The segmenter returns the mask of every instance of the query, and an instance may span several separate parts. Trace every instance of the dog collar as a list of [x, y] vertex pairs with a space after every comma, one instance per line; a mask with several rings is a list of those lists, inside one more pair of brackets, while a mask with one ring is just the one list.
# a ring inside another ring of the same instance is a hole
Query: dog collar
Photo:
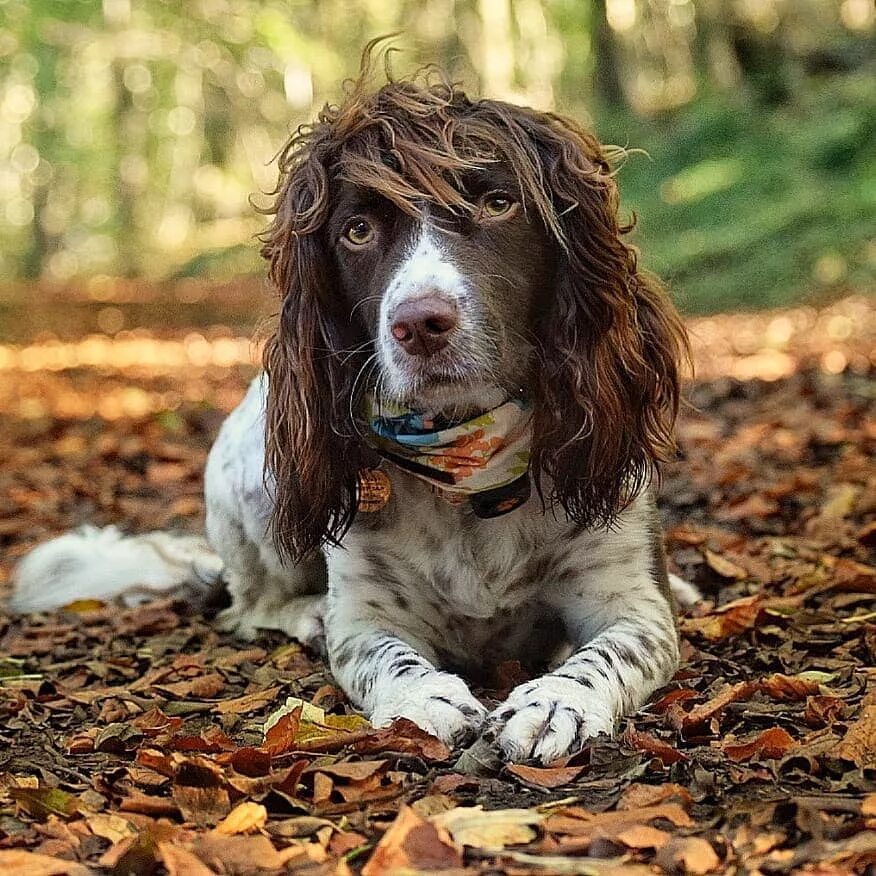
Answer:
[[[510, 512], [525, 502], [530, 495], [529, 466], [530, 457], [532, 405], [524, 398], [514, 398], [467, 421], [450, 421], [440, 415], [377, 402], [372, 397], [368, 404], [368, 418], [372, 429], [367, 442], [387, 460], [425, 482], [443, 499], [455, 505], [468, 501], [476, 517], [491, 518]], [[377, 491], [388, 501], [388, 482]], [[373, 486], [374, 476], [364, 480]]]

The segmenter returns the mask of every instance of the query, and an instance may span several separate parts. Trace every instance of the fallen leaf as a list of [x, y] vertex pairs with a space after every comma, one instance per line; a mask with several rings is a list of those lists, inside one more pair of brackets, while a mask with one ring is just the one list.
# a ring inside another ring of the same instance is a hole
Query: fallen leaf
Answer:
[[636, 809], [654, 805], [673, 800], [679, 802], [686, 810], [690, 807], [693, 801], [690, 793], [687, 789], [676, 783], [667, 783], [659, 785], [651, 785], [640, 783], [633, 783], [624, 790], [617, 804], [618, 810], [629, 809]]
[[269, 838], [260, 834], [224, 836], [213, 831], [198, 835], [191, 843], [191, 850], [200, 861], [219, 873], [244, 874], [253, 873], [255, 863], [259, 870], [282, 870], [288, 860], [304, 856], [305, 852], [301, 847], [294, 846], [281, 850], [275, 849]]
[[830, 754], [836, 757], [851, 761], [859, 767], [864, 768], [876, 766], [876, 705], [867, 705], [862, 707], [858, 720], [850, 726], [844, 737], [837, 744]]
[[536, 838], [538, 833], [537, 827], [545, 820], [542, 814], [530, 809], [503, 809], [486, 811], [480, 806], [473, 807], [457, 807], [433, 817], [430, 822], [447, 831], [455, 843], [461, 846], [473, 847], [485, 852], [497, 852], [509, 846], [527, 844]]
[[776, 673], [758, 682], [758, 689], [777, 701], [802, 701], [808, 696], [819, 693], [819, 684], [815, 681], [799, 676], [789, 676], [780, 673]]
[[860, 492], [860, 488], [856, 484], [846, 483], [836, 483], [829, 488], [826, 500], [821, 509], [820, 514], [821, 518], [841, 519], [850, 515], [854, 508], [856, 499]]
[[723, 577], [736, 580], [743, 580], [750, 576], [746, 569], [723, 556], [705, 548], [703, 551], [704, 558], [708, 567]]
[[10, 795], [20, 809], [37, 820], [44, 820], [51, 815], [67, 819], [79, 813], [81, 805], [79, 798], [60, 789], [42, 788], [19, 788], [10, 788]]
[[88, 868], [68, 860], [62, 860], [42, 854], [21, 850], [0, 850], [0, 872], [12, 876], [89, 876], [92, 871]]
[[618, 841], [618, 835], [632, 828], [647, 825], [658, 819], [668, 821], [677, 827], [691, 827], [693, 822], [683, 807], [673, 801], [638, 808], [595, 813], [580, 807], [566, 807], [549, 816], [544, 823], [545, 830], [553, 835], [562, 850], [587, 852], [594, 840]]
[[126, 838], [135, 836], [138, 831], [136, 827], [127, 819], [112, 813], [100, 813], [87, 816], [87, 824], [92, 833], [109, 840], [115, 844]]
[[192, 757], [173, 755], [176, 764], [172, 788], [172, 797], [185, 819], [199, 825], [214, 825], [228, 814], [231, 808], [229, 794], [224, 784], [224, 777], [220, 768], [212, 761], [206, 758], [197, 756]]
[[362, 876], [383, 876], [388, 873], [409, 870], [445, 869], [462, 866], [463, 861], [461, 851], [455, 844], [446, 830], [435, 824], [420, 817], [409, 807], [404, 805], [390, 827], [383, 836], [362, 871]]
[[168, 842], [158, 842], [158, 849], [159, 855], [166, 869], [169, 876], [215, 876], [216, 872], [208, 867], [195, 855], [190, 851]]
[[440, 740], [428, 733], [408, 719], [402, 718], [395, 720], [389, 727], [376, 729], [361, 738], [350, 743], [353, 750], [361, 754], [374, 754], [386, 752], [396, 752], [413, 756], [432, 762], [445, 762], [451, 757], [451, 750]]
[[280, 687], [273, 687], [265, 690], [255, 692], [229, 700], [223, 700], [215, 704], [214, 709], [223, 715], [239, 715], [257, 711], [275, 700], [276, 696], [280, 692]]
[[803, 719], [809, 726], [817, 728], [830, 726], [837, 720], [843, 717], [846, 711], [846, 704], [838, 697], [825, 695], [808, 697], [803, 715]]
[[763, 598], [759, 596], [743, 598], [727, 604], [711, 613], [701, 617], [688, 617], [682, 618], [679, 625], [682, 632], [686, 635], [699, 635], [709, 641], [716, 642], [736, 635], [756, 626], [763, 608]]
[[796, 744], [792, 736], [782, 728], [774, 727], [764, 731], [748, 742], [736, 744], [725, 744], [721, 750], [732, 760], [736, 762], [748, 761], [755, 757], [771, 759], [777, 759], [786, 755]]
[[705, 703], [695, 707], [688, 712], [684, 712], [677, 704], [667, 711], [667, 719], [675, 729], [688, 733], [701, 727], [712, 719], [719, 717], [728, 704], [749, 698], [757, 688], [757, 684], [753, 682], [740, 682], [735, 684], [726, 686], [721, 692]]
[[668, 842], [671, 836], [668, 832], [646, 825], [633, 825], [613, 834], [612, 839], [618, 841], [629, 848], [636, 849], [645, 849], [649, 848], [660, 849]]
[[650, 734], [635, 729], [634, 725], [630, 723], [622, 736], [622, 742], [630, 748], [645, 752], [650, 756], [658, 758], [666, 767], [674, 763], [688, 760], [686, 755], [666, 742]]
[[260, 804], [249, 801], [244, 801], [236, 806], [223, 820], [218, 823], [214, 829], [217, 834], [232, 835], [246, 833], [254, 829], [261, 828], [266, 824], [268, 815], [266, 808]]
[[556, 788], [574, 781], [584, 770], [584, 766], [572, 766], [539, 768], [520, 764], [509, 764], [506, 768], [507, 772], [515, 776], [527, 785], [542, 788]]
[[700, 876], [718, 869], [722, 863], [711, 845], [704, 839], [697, 837], [674, 837], [658, 852], [655, 862], [667, 872], [680, 872]]

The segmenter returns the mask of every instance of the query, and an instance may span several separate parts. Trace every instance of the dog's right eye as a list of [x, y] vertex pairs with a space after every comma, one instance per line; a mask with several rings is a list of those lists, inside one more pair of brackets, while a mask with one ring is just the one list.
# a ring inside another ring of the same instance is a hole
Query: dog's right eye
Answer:
[[344, 239], [354, 246], [362, 246], [366, 245], [372, 241], [374, 237], [374, 229], [368, 221], [360, 217], [356, 217], [348, 222], [345, 227], [343, 234]]

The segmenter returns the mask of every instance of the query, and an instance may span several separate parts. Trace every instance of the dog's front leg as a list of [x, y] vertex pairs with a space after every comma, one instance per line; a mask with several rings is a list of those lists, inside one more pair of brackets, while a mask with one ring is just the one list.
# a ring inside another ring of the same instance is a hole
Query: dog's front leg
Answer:
[[576, 651], [554, 671], [516, 687], [505, 701], [488, 716], [483, 735], [508, 761], [548, 763], [579, 750], [588, 739], [601, 733], [612, 734], [620, 717], [641, 707], [654, 691], [669, 681], [677, 668], [679, 649], [671, 599], [648, 574], [625, 580], [606, 574], [601, 586], [593, 582], [562, 589], [557, 607]]
[[364, 622], [343, 623], [334, 612], [328, 624], [329, 634], [327, 640], [330, 666], [337, 681], [357, 706], [362, 709], [375, 726], [386, 726], [399, 717], [407, 718], [452, 747], [469, 741], [477, 735], [487, 711], [458, 676], [440, 671], [422, 654], [430, 651], [425, 643], [412, 644], [396, 635]]

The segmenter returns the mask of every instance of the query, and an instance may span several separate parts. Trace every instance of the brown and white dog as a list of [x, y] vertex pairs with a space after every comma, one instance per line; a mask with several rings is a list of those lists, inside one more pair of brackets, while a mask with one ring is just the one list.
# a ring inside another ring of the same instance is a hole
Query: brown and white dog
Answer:
[[[579, 749], [588, 737], [614, 731], [619, 716], [641, 706], [675, 672], [679, 653], [673, 606], [651, 486], [658, 465], [673, 455], [673, 426], [679, 399], [679, 361], [687, 352], [682, 324], [658, 282], [640, 270], [620, 220], [610, 151], [570, 119], [492, 100], [471, 100], [450, 84], [392, 80], [375, 92], [359, 82], [339, 106], [326, 106], [315, 123], [294, 134], [280, 157], [281, 179], [263, 251], [283, 302], [278, 325], [265, 350], [265, 371], [223, 426], [205, 472], [208, 544], [159, 534], [124, 539], [114, 530], [76, 532], [36, 549], [18, 568], [13, 606], [21, 612], [139, 586], [160, 589], [221, 570], [233, 600], [223, 622], [246, 637], [267, 626], [314, 643], [323, 636], [333, 674], [355, 704], [379, 725], [403, 715], [452, 745], [480, 737], [507, 760], [549, 762]], [[540, 673], [488, 713], [466, 684], [506, 659], [517, 659]], [[362, 472], [377, 473], [381, 498], [369, 512], [357, 511]], [[563, 646], [571, 656], [548, 670]]]

